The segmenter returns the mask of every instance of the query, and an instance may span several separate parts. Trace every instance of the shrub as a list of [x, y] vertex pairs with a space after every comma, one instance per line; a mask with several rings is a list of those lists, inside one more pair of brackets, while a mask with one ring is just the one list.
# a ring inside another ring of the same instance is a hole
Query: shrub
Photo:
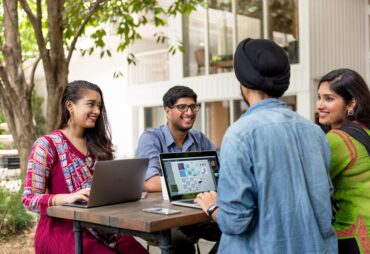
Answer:
[[0, 237], [7, 235], [16, 233], [31, 226], [35, 220], [34, 215], [26, 210], [22, 204], [21, 199], [22, 194], [18, 190], [17, 192], [13, 192], [4, 187], [0, 185]]

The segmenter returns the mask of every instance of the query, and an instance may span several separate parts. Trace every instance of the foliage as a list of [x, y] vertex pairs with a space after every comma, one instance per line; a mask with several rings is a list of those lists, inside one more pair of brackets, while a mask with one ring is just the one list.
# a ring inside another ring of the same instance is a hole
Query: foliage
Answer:
[[21, 192], [12, 192], [5, 188], [0, 185], [0, 237], [5, 235], [12, 234], [29, 227], [33, 223], [35, 219], [34, 215], [27, 211], [22, 204], [21, 199]]
[[39, 136], [45, 134], [45, 119], [43, 115], [42, 108], [41, 109], [44, 100], [43, 98], [37, 95], [35, 91], [33, 91], [32, 96], [32, 110], [36, 124], [36, 135]]
[[[92, 54], [96, 49], [100, 50], [100, 57], [113, 55], [110, 50], [106, 48], [105, 40], [107, 36], [106, 25], [110, 23], [116, 27], [115, 32], [121, 39], [116, 49], [117, 52], [122, 52], [127, 49], [129, 45], [142, 38], [141, 34], [138, 32], [138, 28], [149, 23], [153, 23], [156, 27], [167, 26], [167, 18], [174, 16], [178, 13], [182, 13], [188, 15], [192, 12], [200, 1], [196, 0], [186, 0], [174, 1], [168, 8], [164, 8], [159, 5], [157, 0], [139, 0], [120, 1], [116, 0], [108, 3], [102, 4], [97, 12], [89, 21], [87, 25], [90, 29], [85, 30], [83, 35], [89, 35], [94, 44], [89, 47], [81, 50], [82, 55], [88, 54]], [[75, 15], [71, 14], [76, 12], [83, 13], [89, 10], [85, 5], [78, 4], [73, 1], [69, 6], [66, 16], [65, 23], [70, 24], [74, 24], [74, 26], [66, 26], [65, 37], [68, 38], [73, 35], [73, 27], [77, 25]], [[169, 37], [159, 33], [152, 34], [156, 39], [157, 43], [163, 43], [169, 40]], [[183, 51], [182, 43], [178, 42], [168, 48], [169, 52], [173, 54], [178, 50]], [[136, 64], [135, 59], [132, 54], [128, 54], [127, 58], [128, 64]]]
[[[91, 54], [96, 50], [100, 50], [100, 56], [111, 56], [112, 52], [105, 43], [108, 38], [107, 26], [114, 24], [115, 29], [114, 33], [121, 39], [115, 50], [121, 52], [127, 50], [128, 46], [142, 38], [139, 32], [139, 28], [149, 23], [153, 24], [157, 27], [166, 25], [169, 18], [181, 13], [188, 15], [198, 5], [199, 0], [176, 0], [172, 1], [160, 0], [64, 0], [59, 1], [47, 0], [43, 1], [11, 0], [0, 0], [0, 105], [16, 144], [21, 160], [21, 168], [25, 167], [35, 136], [44, 132], [41, 126], [45, 121], [39, 117], [41, 111], [40, 107], [41, 101], [32, 93], [37, 65], [42, 62], [47, 93], [46, 98], [47, 117], [46, 131], [50, 131], [55, 127], [58, 114], [58, 101], [68, 81], [69, 66], [78, 41], [81, 37], [90, 39], [92, 43], [89, 47], [82, 49], [82, 54]], [[27, 215], [20, 203], [20, 196], [10, 193], [5, 193], [2, 189], [0, 199], [0, 224], [1, 230], [13, 231], [27, 225], [28, 219]], [[180, 42], [169, 48], [171, 55], [183, 46]], [[135, 63], [135, 56], [128, 51], [128, 63]], [[27, 59], [34, 59], [31, 67], [25, 72]], [[169, 39], [160, 33], [157, 38], [161, 43]], [[159, 6], [159, 2], [164, 3], [164, 7]], [[37, 132], [34, 121], [39, 126]]]
[[[31, 25], [29, 20], [23, 11], [19, 11], [19, 28], [20, 36], [22, 47], [24, 51], [24, 60], [31, 59], [36, 57], [38, 53], [38, 50], [35, 36], [34, 32], [31, 28], [30, 30]], [[45, 29], [45, 24], [44, 27]]]

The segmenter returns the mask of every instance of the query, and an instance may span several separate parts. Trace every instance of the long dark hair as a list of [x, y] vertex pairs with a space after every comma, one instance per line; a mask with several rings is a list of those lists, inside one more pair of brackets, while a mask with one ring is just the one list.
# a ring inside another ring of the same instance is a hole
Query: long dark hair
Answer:
[[60, 108], [61, 112], [59, 122], [57, 128], [62, 129], [66, 127], [71, 116], [66, 106], [66, 102], [70, 101], [76, 104], [84, 95], [84, 90], [94, 90], [100, 94], [101, 100], [100, 114], [98, 118], [94, 127], [92, 128], [85, 129], [84, 136], [89, 152], [93, 153], [98, 160], [108, 160], [113, 159], [113, 150], [111, 138], [111, 132], [101, 89], [96, 85], [87, 81], [79, 80], [70, 83], [65, 87], [60, 103]]
[[366, 83], [362, 77], [356, 71], [349, 69], [342, 68], [344, 69], [337, 69], [330, 72], [323, 76], [319, 82], [318, 89], [323, 82], [329, 82], [331, 90], [343, 98], [346, 104], [350, 104], [353, 99], [357, 102], [354, 108], [354, 114], [346, 116], [348, 120], [357, 121], [366, 125], [369, 129], [370, 125], [370, 91]]

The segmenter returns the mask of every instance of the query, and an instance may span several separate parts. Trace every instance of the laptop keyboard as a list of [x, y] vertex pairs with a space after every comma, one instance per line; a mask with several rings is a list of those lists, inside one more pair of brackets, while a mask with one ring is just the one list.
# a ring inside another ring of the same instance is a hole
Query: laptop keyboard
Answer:
[[184, 200], [181, 200], [181, 202], [185, 203], [194, 204], [194, 202], [195, 204], [194, 199], [188, 199]]

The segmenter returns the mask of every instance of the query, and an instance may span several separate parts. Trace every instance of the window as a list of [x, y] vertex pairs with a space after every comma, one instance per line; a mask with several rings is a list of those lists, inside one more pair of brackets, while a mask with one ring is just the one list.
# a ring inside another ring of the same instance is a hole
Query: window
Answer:
[[214, 102], [205, 103], [205, 114], [206, 134], [208, 138], [212, 141], [217, 148], [220, 148], [222, 139], [226, 131], [230, 124], [230, 118], [229, 101], [218, 101]]
[[290, 108], [294, 111], [296, 111], [297, 103], [296, 96], [284, 96], [280, 99], [287, 103]]
[[234, 115], [233, 117], [234, 121], [237, 121], [244, 112], [249, 108], [245, 101], [243, 100], [235, 100], [233, 101], [234, 107]]
[[150, 82], [163, 81], [169, 79], [169, 59], [168, 44], [166, 43], [163, 44], [157, 43], [153, 40], [148, 40], [144, 39], [136, 43], [136, 48], [132, 52], [135, 56], [136, 61], [136, 65], [132, 64], [129, 65], [129, 84], [140, 84]]
[[225, 0], [208, 0], [208, 11], [209, 29], [208, 33], [209, 41], [210, 67], [209, 65], [210, 73], [231, 72], [233, 63], [232, 59], [233, 57], [233, 42], [232, 38], [233, 30], [233, 16], [231, 7], [231, 1]]
[[201, 75], [205, 75], [205, 45], [206, 19], [204, 18], [206, 15], [206, 10], [203, 6], [198, 6], [197, 10], [192, 12], [189, 16], [183, 14], [183, 40], [185, 51], [183, 57], [184, 75], [185, 77]]
[[156, 107], [148, 107], [144, 108], [144, 129], [147, 130], [151, 128], [155, 128], [158, 127], [163, 124], [166, 123], [166, 119], [164, 110], [163, 106], [158, 106]]
[[262, 0], [237, 0], [237, 24], [236, 22], [237, 29], [237, 41], [239, 42], [244, 39], [249, 37], [250, 38], [262, 38], [263, 32], [263, 11]]
[[269, 0], [269, 8], [268, 12], [269, 20], [269, 24], [268, 37], [275, 41], [278, 44], [285, 50], [289, 57], [290, 63], [294, 64], [299, 62], [298, 25], [298, 0]]
[[[246, 38], [268, 38], [273, 40], [285, 50], [289, 58], [291, 64], [299, 63], [299, 38], [298, 15], [298, 0], [207, 0], [207, 7], [200, 6], [188, 17], [184, 15], [183, 20], [183, 33], [185, 53], [184, 56], [184, 76], [189, 76], [206, 75], [215, 73], [228, 72], [232, 71], [233, 60], [234, 44]], [[235, 13], [233, 13], [232, 3], [235, 3]], [[206, 62], [209, 62], [209, 68], [205, 68]], [[206, 59], [206, 52], [208, 52], [208, 59]], [[206, 69], [210, 70], [206, 74]], [[235, 41], [233, 39], [235, 33]]]

